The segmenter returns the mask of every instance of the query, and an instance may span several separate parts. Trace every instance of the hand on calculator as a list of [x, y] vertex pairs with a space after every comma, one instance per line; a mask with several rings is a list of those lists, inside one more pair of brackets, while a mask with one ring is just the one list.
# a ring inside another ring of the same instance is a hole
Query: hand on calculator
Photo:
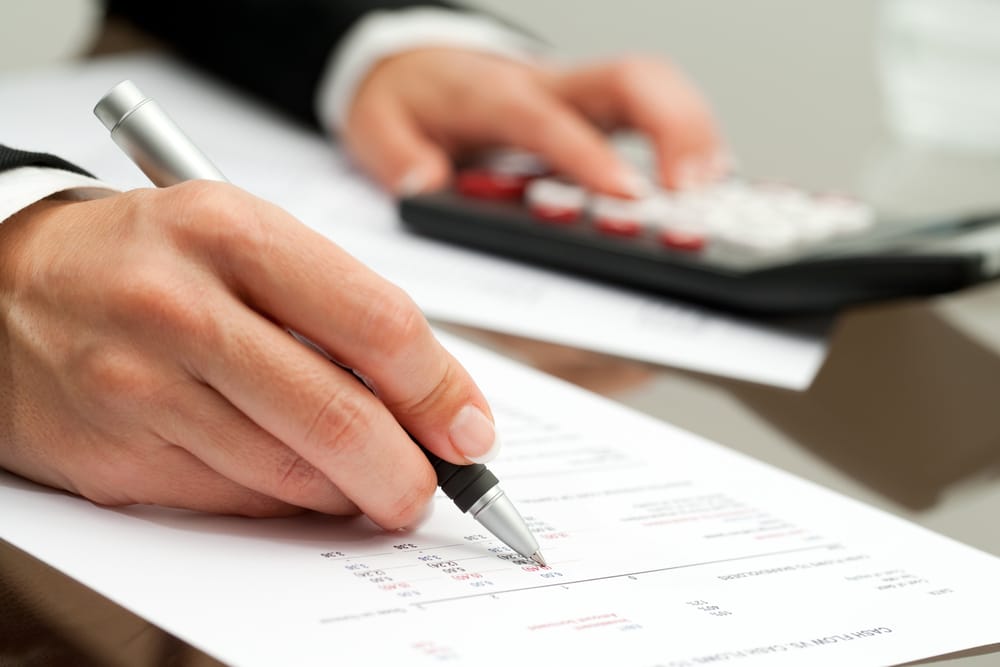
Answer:
[[452, 178], [453, 160], [487, 147], [512, 146], [536, 153], [555, 169], [595, 192], [628, 197], [642, 194], [645, 179], [613, 150], [604, 133], [617, 128], [632, 128], [648, 136], [654, 146], [661, 186], [673, 189], [709, 183], [724, 175], [729, 164], [709, 108], [695, 89], [671, 64], [658, 59], [629, 58], [572, 68], [526, 64], [475, 52], [440, 48], [414, 50], [384, 60], [369, 75], [356, 94], [344, 131], [344, 140], [361, 164], [387, 189], [404, 196], [440, 189]]

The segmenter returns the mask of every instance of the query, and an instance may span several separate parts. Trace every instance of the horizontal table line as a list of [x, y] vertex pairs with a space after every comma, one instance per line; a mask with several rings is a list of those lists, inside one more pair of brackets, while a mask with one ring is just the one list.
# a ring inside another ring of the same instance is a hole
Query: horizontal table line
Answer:
[[757, 554], [753, 554], [709, 561], [690, 563], [646, 570], [567, 581], [561, 581], [534, 586], [479, 593], [427, 601], [409, 603], [411, 606], [422, 607], [429, 605], [487, 596], [535, 590], [552, 587], [572, 585], [661, 572], [736, 561], [821, 549], [826, 549], [839, 545], [836, 543], [826, 544]]

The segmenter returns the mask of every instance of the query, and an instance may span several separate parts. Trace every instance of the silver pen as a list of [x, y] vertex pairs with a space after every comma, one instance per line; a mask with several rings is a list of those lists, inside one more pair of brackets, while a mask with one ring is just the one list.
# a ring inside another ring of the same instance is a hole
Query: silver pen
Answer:
[[[147, 97], [130, 81], [126, 80], [113, 87], [95, 106], [94, 113], [111, 133], [111, 137], [157, 187], [166, 187], [186, 180], [201, 179], [227, 182], [223, 174], [190, 140], [154, 100]], [[546, 565], [533, 534], [513, 504], [500, 487], [497, 479], [483, 464], [455, 465], [442, 460], [418, 443], [434, 468], [440, 487], [463, 513], [467, 512], [491, 533], [520, 555], [542, 565]]]

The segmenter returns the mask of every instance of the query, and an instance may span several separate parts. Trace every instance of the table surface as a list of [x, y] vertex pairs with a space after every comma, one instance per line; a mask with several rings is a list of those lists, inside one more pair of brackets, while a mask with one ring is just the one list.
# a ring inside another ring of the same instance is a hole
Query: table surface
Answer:
[[[1000, 327], [989, 326], [1000, 310], [1000, 288], [986, 286], [970, 293], [937, 300], [880, 305], [842, 314], [833, 332], [830, 358], [808, 392], [797, 393], [706, 376], [463, 327], [442, 325], [456, 333], [649, 414], [986, 551], [1000, 556], [1000, 474], [1000, 424], [990, 404], [1000, 385]], [[872, 86], [874, 61], [854, 58], [842, 75], [867, 84], [855, 86], [849, 115], [864, 121], [825, 126], [821, 144], [830, 150], [792, 151], [796, 138], [772, 131], [764, 140], [745, 127], [732, 140], [735, 146], [747, 145], [751, 164], [781, 166], [804, 186], [824, 186], [859, 194], [885, 210], [921, 213], [1000, 205], [1000, 157], [971, 156], [901, 145], [884, 129], [878, 88]], [[0, 664], [216, 664], [211, 659], [0, 540]], [[134, 45], [133, 37], [117, 28], [105, 33], [102, 48]], [[961, 664], [1000, 664], [1000, 656], [979, 651], [957, 658]], [[820, 86], [798, 92], [806, 97], [831, 93]], [[765, 146], [785, 162], [769, 162]], [[739, 98], [733, 93], [729, 106], [738, 106]]]

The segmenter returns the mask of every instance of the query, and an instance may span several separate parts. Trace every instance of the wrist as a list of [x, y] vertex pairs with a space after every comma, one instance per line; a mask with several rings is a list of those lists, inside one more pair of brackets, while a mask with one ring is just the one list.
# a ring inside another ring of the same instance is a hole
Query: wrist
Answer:
[[57, 210], [75, 203], [66, 199], [45, 198], [23, 208], [9, 217], [0, 227], [0, 306], [0, 317], [5, 317], [10, 301], [10, 297], [16, 290], [19, 281], [18, 277], [24, 269], [23, 265], [33, 253], [28, 249], [34, 245], [32, 240]]

